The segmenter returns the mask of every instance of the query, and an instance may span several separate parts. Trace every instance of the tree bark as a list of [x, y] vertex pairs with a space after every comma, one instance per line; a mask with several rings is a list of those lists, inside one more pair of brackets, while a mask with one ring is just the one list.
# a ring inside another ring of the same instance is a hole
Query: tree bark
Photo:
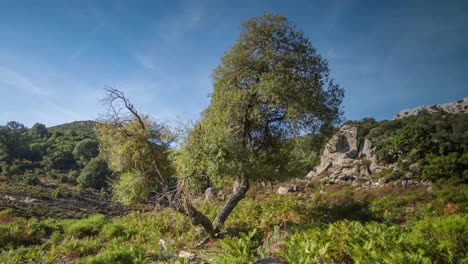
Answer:
[[237, 190], [234, 190], [232, 194], [224, 206], [221, 210], [217, 215], [213, 222], [213, 230], [215, 234], [218, 233], [220, 228], [224, 223], [230, 214], [236, 206], [240, 200], [242, 200], [245, 196], [245, 195], [249, 188], [249, 183], [248, 178], [243, 175], [236, 179], [238, 186]]
[[190, 220], [192, 224], [192, 225], [196, 226], [197, 225], [201, 225], [205, 230], [205, 231], [209, 233], [212, 238], [216, 233], [213, 227], [213, 225], [210, 219], [205, 215], [196, 209], [189, 201], [185, 201], [183, 206], [178, 206], [174, 208], [177, 211], [182, 214], [187, 216]]

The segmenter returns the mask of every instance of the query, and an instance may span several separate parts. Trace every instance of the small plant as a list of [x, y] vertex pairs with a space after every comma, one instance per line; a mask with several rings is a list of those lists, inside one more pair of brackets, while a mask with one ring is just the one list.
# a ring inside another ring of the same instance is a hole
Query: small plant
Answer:
[[254, 238], [257, 234], [257, 230], [255, 229], [247, 234], [241, 233], [239, 238], [226, 238], [220, 241], [219, 245], [223, 253], [217, 256], [216, 263], [225, 264], [231, 263], [246, 264], [254, 263], [256, 258], [257, 249], [259, 245], [255, 238]]
[[32, 185], [36, 185], [40, 184], [40, 181], [37, 175], [36, 175], [30, 171], [27, 171], [23, 176], [23, 181], [25, 184]]
[[104, 215], [96, 215], [83, 219], [72, 222], [69, 226], [65, 226], [65, 234], [80, 238], [98, 235], [101, 230], [101, 228], [107, 221]]
[[53, 198], [57, 198], [55, 199], [62, 197], [62, 191], [63, 193], [62, 187], [60, 187], [56, 188], [55, 190], [53, 190], [51, 194]]

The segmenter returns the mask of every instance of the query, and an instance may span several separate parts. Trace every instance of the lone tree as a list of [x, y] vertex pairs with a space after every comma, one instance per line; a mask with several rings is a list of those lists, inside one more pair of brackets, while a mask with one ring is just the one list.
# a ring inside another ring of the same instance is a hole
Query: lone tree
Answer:
[[[138, 188], [134, 189], [135, 182], [148, 182], [152, 184], [138, 184], [144, 191], [144, 195], [137, 195], [141, 200], [153, 194], [158, 204], [173, 208], [189, 217], [193, 224], [201, 224], [211, 236], [215, 236], [239, 201], [244, 198], [252, 180], [270, 180], [292, 175], [294, 170], [288, 165], [294, 157], [293, 150], [298, 144], [296, 138], [329, 129], [341, 121], [342, 112], [340, 108], [344, 92], [329, 76], [328, 62], [318, 54], [304, 34], [283, 16], [268, 14], [250, 19], [242, 23], [242, 31], [237, 41], [222, 59], [221, 64], [213, 71], [213, 91], [210, 104], [189, 133], [183, 145], [172, 157], [172, 161], [177, 179], [177, 186], [167, 188], [168, 176], [159, 169], [164, 166], [171, 167], [169, 156], [168, 132], [164, 127], [153, 122], [146, 116], [141, 115], [121, 92], [113, 89], [107, 89], [111, 116], [97, 130], [103, 142], [113, 170], [123, 173], [117, 185], [126, 191], [125, 197], [140, 193]], [[199, 182], [208, 182], [220, 186], [233, 185], [233, 192], [213, 221], [192, 206], [190, 195]], [[124, 148], [122, 143], [128, 144], [127, 151], [119, 151], [114, 148]], [[122, 102], [123, 108], [112, 105], [117, 101]], [[119, 168], [115, 168], [115, 160], [119, 160]], [[122, 116], [122, 108], [128, 115]], [[130, 178], [126, 176], [130, 170], [132, 174]]]

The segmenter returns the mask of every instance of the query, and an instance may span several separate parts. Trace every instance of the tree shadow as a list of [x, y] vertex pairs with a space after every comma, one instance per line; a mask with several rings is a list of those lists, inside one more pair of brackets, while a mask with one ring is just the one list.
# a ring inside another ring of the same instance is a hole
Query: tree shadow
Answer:
[[375, 216], [370, 209], [370, 204], [367, 202], [351, 202], [347, 203], [341, 204], [336, 204], [332, 206], [324, 205], [320, 205], [315, 207], [309, 212], [311, 217], [314, 219], [319, 219], [323, 223], [331, 223], [342, 220], [347, 220], [358, 221], [362, 223], [373, 221], [378, 221], [382, 220]]

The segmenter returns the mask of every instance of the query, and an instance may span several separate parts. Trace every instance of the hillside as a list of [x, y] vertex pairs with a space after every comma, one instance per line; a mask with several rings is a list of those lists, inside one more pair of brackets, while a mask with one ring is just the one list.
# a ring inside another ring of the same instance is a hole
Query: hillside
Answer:
[[423, 113], [440, 113], [459, 114], [468, 113], [468, 97], [457, 101], [448, 103], [431, 105], [419, 106], [415, 108], [407, 109], [402, 110], [393, 117], [393, 120], [407, 117], [417, 115]]
[[93, 133], [94, 128], [97, 122], [95, 121], [87, 120], [89, 121], [76, 121], [55, 126], [47, 128], [52, 133], [56, 131], [66, 132], [70, 132], [73, 131], [74, 133], [89, 134]]
[[[349, 121], [327, 142], [320, 138], [315, 139], [325, 143], [318, 166], [306, 177], [265, 185], [260, 182], [254, 184], [227, 222], [224, 229], [224, 238], [200, 247], [196, 245], [204, 238], [203, 230], [191, 225], [189, 219], [166, 209], [150, 211], [151, 205], [144, 203], [134, 209], [124, 208], [112, 203], [107, 188], [99, 192], [77, 188], [75, 169], [36, 172], [37, 181], [28, 180], [32, 173], [3, 177], [0, 183], [0, 224], [0, 263], [22, 263], [34, 259], [41, 263], [250, 263], [257, 259], [261, 264], [269, 257], [285, 263], [352, 263], [359, 260], [365, 263], [411, 263], [428, 262], [453, 263], [467, 259], [465, 247], [468, 242], [468, 195], [467, 178], [468, 114], [424, 113], [397, 120], [378, 122], [369, 118], [358, 121]], [[228, 189], [211, 189], [205, 193], [200, 193], [194, 204], [211, 218], [222, 206]], [[52, 128], [51, 132], [62, 131], [66, 134], [83, 134], [91, 129], [93, 122], [75, 122]]]

